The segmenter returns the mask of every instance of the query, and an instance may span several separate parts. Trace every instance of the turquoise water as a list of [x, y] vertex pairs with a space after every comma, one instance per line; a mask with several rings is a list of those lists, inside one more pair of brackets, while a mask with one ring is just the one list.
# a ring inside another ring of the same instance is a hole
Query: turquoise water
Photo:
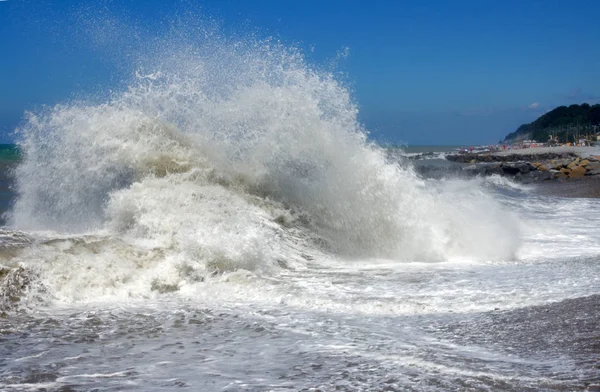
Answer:
[[14, 162], [19, 160], [21, 156], [21, 153], [17, 145], [13, 144], [0, 144], [0, 162]]
[[15, 195], [12, 189], [12, 175], [11, 177], [12, 170], [20, 160], [21, 156], [21, 152], [15, 144], [0, 144], [0, 220], [0, 224], [4, 224], [4, 213], [9, 209]]

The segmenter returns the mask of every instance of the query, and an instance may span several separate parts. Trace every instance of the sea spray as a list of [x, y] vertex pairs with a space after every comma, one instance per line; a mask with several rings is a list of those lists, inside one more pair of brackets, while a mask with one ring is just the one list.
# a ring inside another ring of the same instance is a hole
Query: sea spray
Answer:
[[[594, 345], [597, 337], [600, 237], [598, 200], [549, 198], [498, 179], [458, 180], [420, 177], [409, 166], [388, 157], [367, 140], [348, 91], [331, 75], [306, 65], [296, 50], [268, 41], [229, 41], [218, 38], [196, 45], [163, 42], [164, 50], [148, 51], [148, 61], [136, 61], [130, 86], [110, 95], [70, 102], [31, 113], [20, 131], [26, 157], [20, 168], [19, 199], [11, 217], [13, 227], [0, 229], [0, 390], [89, 390], [94, 389], [161, 390], [185, 387], [194, 390], [373, 390], [382, 385], [391, 390], [510, 390], [580, 390], [597, 380]], [[99, 41], [115, 35], [127, 42], [144, 39], [112, 28]], [[510, 257], [519, 235], [523, 241], [514, 260]], [[144, 11], [157, 14], [158, 2]]]
[[[156, 276], [174, 282], [197, 282], [211, 273], [237, 270], [272, 271], [291, 260], [302, 260], [301, 254], [322, 252], [345, 258], [379, 257], [402, 261], [418, 260], [441, 261], [451, 259], [486, 260], [512, 258], [518, 246], [518, 222], [478, 185], [465, 182], [433, 186], [420, 178], [409, 165], [390, 163], [381, 148], [367, 140], [367, 132], [357, 118], [357, 108], [348, 89], [331, 74], [308, 65], [298, 50], [270, 40], [233, 41], [215, 37], [184, 45], [172, 43], [153, 53], [144, 67], [138, 67], [125, 91], [112, 94], [104, 103], [67, 102], [28, 115], [18, 134], [25, 158], [16, 170], [18, 198], [9, 217], [13, 228], [77, 234], [99, 233], [109, 239], [95, 251], [101, 256], [65, 256], [65, 264], [103, 270], [102, 263], [118, 266], [113, 280], [105, 285], [151, 287]], [[130, 247], [153, 256], [128, 263], [118, 259], [135, 253]], [[62, 263], [60, 253], [53, 253], [53, 264]]]

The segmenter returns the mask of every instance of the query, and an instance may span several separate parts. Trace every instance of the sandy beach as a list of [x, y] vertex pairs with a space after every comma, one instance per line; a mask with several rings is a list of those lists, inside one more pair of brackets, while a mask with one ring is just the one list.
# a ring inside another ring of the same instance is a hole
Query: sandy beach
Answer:
[[552, 153], [560, 154], [565, 153], [572, 153], [577, 154], [582, 157], [584, 157], [600, 155], [600, 146], [590, 147], [561, 146], [560, 146], [554, 147], [539, 147], [507, 150], [493, 153], [493, 155], [501, 156], [514, 155], [512, 154], [523, 155], [532, 155]]

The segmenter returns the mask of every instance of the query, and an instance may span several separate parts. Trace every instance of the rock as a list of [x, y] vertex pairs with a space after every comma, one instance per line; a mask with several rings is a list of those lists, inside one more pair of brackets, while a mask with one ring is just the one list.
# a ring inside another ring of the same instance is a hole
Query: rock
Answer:
[[529, 172], [533, 169], [535, 169], [530, 163], [526, 162], [516, 162], [514, 163], [506, 163], [502, 166], [502, 170], [504, 174], [514, 175], [518, 173], [525, 174]]
[[525, 183], [535, 181], [545, 181], [555, 178], [561, 180], [569, 178], [580, 178], [586, 175], [600, 175], [600, 160], [600, 156], [594, 157], [581, 158], [572, 153], [526, 154], [497, 154], [463, 153], [465, 154], [450, 155], [446, 157], [447, 160], [467, 164], [462, 167], [462, 171], [472, 176], [487, 176], [496, 174], [513, 177], [517, 181]]
[[571, 170], [570, 174], [569, 172], [569, 177], [572, 178], [581, 178], [586, 175], [586, 170], [584, 167], [578, 166]]
[[519, 168], [512, 164], [504, 164], [501, 168], [502, 172], [507, 175], [515, 175], [520, 172]]
[[600, 169], [600, 162], [590, 162], [586, 167], [587, 170], [591, 170]]
[[557, 179], [562, 179], [567, 178], [567, 174], [566, 174], [562, 172], [558, 172], [554, 174], [554, 178]]
[[586, 175], [591, 176], [596, 175], [600, 175], [600, 168], [591, 169], [590, 171], [589, 166], [585, 169], [588, 169], [586, 173]]
[[495, 163], [493, 164], [487, 164], [484, 170], [484, 174], [489, 175], [495, 175], [493, 174], [502, 175], [503, 173], [500, 164]]
[[483, 165], [481, 164], [474, 164], [463, 167], [462, 170], [470, 175], [476, 176], [481, 175], [485, 175], [485, 168], [481, 166]]
[[519, 173], [517, 174], [521, 176], [521, 177], [520, 181], [525, 184], [527, 184], [531, 183], [538, 178], [534, 177], [533, 172], [529, 172], [525, 174]]
[[532, 168], [531, 164], [527, 162], [518, 162], [515, 166], [518, 168], [521, 173], [525, 174], [529, 172]]
[[461, 154], [449, 155], [446, 156], [446, 160], [454, 162], [463, 163], [468, 163], [474, 159], [477, 159], [478, 155], [477, 154], [469, 153], [465, 153]]
[[553, 177], [552, 173], [551, 173], [548, 171], [540, 171], [537, 179], [541, 181], [546, 180], [551, 180]]
[[501, 169], [501, 165], [497, 163], [489, 163], [481, 163], [473, 164], [462, 167], [462, 171], [467, 173], [471, 175], [490, 175], [495, 174], [502, 175], [503, 173]]
[[489, 163], [485, 162], [487, 163], [478, 163], [475, 165], [477, 169], [478, 174], [484, 174], [482, 175], [492, 174], [494, 174], [490, 172], [491, 170], [499, 165], [495, 163]]
[[571, 169], [567, 168], [562, 168], [561, 167], [560, 172], [566, 175], [569, 175], [571, 171]]
[[557, 160], [561, 159], [571, 161], [577, 157], [577, 154], [571, 153], [564, 153], [560, 154], [551, 152], [549, 153], [537, 154], [533, 153], [529, 154], [508, 154], [500, 153], [502, 154], [478, 153], [463, 153], [446, 155], [446, 159], [449, 161], [464, 163], [470, 163], [473, 159], [477, 162], [516, 162], [520, 161], [539, 162], [548, 161], [553, 159]]

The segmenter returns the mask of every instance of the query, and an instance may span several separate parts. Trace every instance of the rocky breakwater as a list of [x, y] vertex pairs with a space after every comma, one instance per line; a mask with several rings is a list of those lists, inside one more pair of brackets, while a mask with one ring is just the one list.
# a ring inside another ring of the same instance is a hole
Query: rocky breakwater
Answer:
[[583, 158], [574, 153], [512, 154], [469, 154], [448, 155], [446, 159], [453, 162], [464, 163], [463, 172], [473, 175], [491, 175], [495, 174], [510, 177], [517, 181], [528, 183], [536, 181], [579, 179], [589, 176], [595, 176], [600, 175], [600, 156], [593, 156]]

